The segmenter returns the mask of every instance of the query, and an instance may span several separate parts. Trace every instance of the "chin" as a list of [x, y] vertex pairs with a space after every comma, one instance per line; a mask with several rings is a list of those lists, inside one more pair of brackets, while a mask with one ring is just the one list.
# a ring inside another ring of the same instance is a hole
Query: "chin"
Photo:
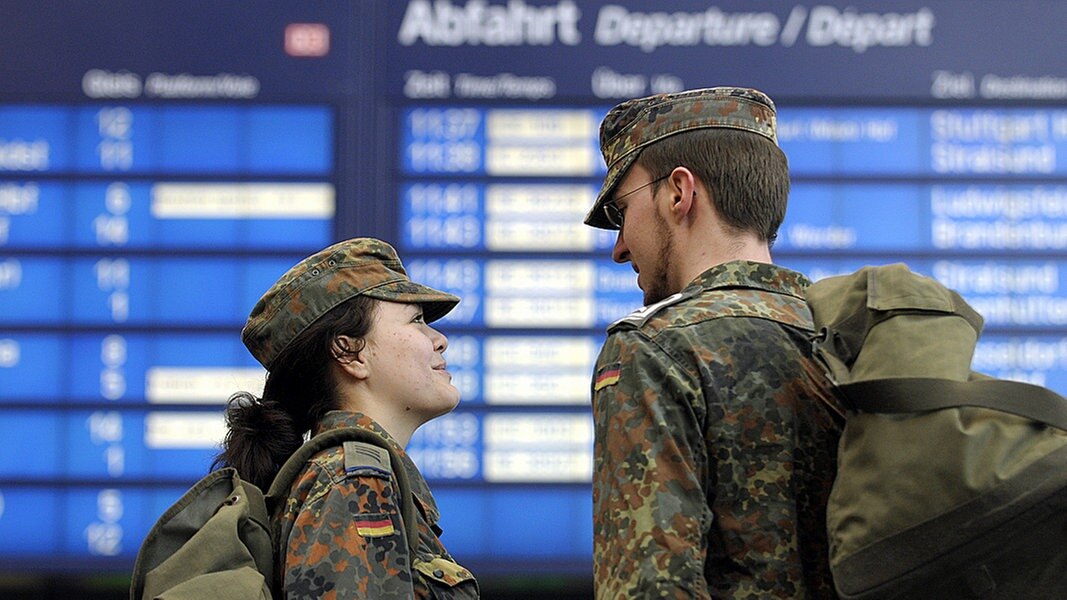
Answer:
[[446, 414], [456, 408], [460, 402], [461, 398], [459, 390], [453, 385], [449, 384], [450, 389], [446, 397], [442, 397], [440, 405], [441, 407], [441, 414]]
[[647, 306], [657, 303], [666, 298], [668, 296], [658, 293], [645, 293], [644, 298], [644, 305]]
[[428, 416], [426, 420], [427, 422], [436, 418], [444, 416], [452, 412], [459, 404], [458, 396], [455, 401], [443, 405], [439, 407], [430, 414]]

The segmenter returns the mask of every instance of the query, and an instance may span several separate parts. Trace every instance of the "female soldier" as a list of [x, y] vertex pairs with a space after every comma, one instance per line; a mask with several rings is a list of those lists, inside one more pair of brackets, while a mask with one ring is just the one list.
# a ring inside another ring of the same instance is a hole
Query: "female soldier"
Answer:
[[[459, 298], [410, 281], [393, 247], [379, 240], [359, 237], [330, 246], [294, 266], [270, 288], [253, 309], [241, 336], [248, 350], [268, 371], [262, 399], [243, 391], [232, 398], [227, 411], [228, 434], [216, 465], [236, 467], [243, 478], [266, 489], [282, 464], [302, 443], [306, 431], [314, 435], [339, 427], [363, 428], [379, 434], [400, 458], [416, 503], [415, 524], [400, 519], [399, 487], [387, 461], [376, 461], [373, 452], [354, 452], [342, 445], [319, 453], [310, 459], [271, 519], [276, 541], [276, 581], [281, 583], [286, 598], [477, 598], [478, 586], [470, 572], [455, 563], [438, 539], [438, 511], [425, 481], [403, 449], [418, 426], [453, 409], [460, 399], [442, 356], [448, 339], [427, 324], [449, 313]], [[405, 528], [418, 528], [418, 548], [408, 548]]]

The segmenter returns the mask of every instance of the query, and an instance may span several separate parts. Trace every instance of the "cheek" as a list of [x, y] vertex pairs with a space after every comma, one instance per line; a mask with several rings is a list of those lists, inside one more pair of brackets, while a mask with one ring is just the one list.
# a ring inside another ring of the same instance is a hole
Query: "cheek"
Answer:
[[431, 340], [422, 334], [416, 333], [402, 333], [396, 335], [391, 344], [390, 353], [397, 364], [407, 365], [409, 369], [431, 364], [433, 360], [434, 346]]
[[632, 231], [627, 239], [627, 246], [632, 256], [635, 254], [643, 258], [647, 243], [647, 236], [644, 231]]
[[411, 342], [400, 333], [389, 333], [379, 338], [378, 342], [373, 347], [373, 355], [378, 362], [380, 367], [390, 371], [396, 371], [402, 369], [405, 364], [412, 361]]

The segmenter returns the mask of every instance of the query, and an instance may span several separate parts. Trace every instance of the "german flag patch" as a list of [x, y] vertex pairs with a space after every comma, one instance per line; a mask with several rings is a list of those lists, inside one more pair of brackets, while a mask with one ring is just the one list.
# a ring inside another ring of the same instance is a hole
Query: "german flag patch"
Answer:
[[594, 391], [598, 391], [606, 387], [618, 383], [620, 376], [620, 369], [621, 363], [614, 363], [601, 368], [597, 373], [594, 382]]
[[388, 514], [376, 513], [377, 514], [357, 515], [354, 518], [358, 535], [366, 537], [382, 537], [394, 534], [395, 530], [392, 518]]

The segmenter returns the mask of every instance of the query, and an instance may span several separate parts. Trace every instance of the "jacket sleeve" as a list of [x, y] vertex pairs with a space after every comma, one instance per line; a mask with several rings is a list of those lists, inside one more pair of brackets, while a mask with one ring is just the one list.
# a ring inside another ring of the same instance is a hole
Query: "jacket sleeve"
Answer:
[[699, 382], [663, 349], [636, 330], [613, 332], [599, 356], [593, 382], [593, 409], [595, 432], [593, 487], [594, 519], [594, 577], [597, 599], [636, 598], [709, 598], [709, 593], [703, 570], [711, 515], [704, 489], [707, 472], [707, 459], [701, 424], [704, 419]]
[[398, 493], [391, 480], [371, 471], [347, 473], [339, 477], [311, 468], [304, 476], [317, 479], [311, 486], [306, 500], [297, 515], [287, 541], [283, 578], [285, 597], [290, 599], [333, 598], [413, 598], [409, 552], [398, 507], [393, 501]]

